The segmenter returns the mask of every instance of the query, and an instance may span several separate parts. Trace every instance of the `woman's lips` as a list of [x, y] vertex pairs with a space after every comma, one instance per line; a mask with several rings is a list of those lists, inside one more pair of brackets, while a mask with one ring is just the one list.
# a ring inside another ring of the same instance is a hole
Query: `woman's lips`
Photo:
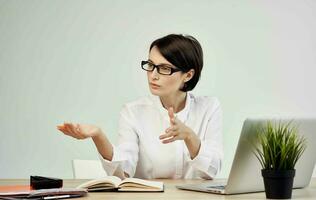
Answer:
[[150, 86], [153, 88], [159, 88], [160, 86], [156, 84], [150, 83]]

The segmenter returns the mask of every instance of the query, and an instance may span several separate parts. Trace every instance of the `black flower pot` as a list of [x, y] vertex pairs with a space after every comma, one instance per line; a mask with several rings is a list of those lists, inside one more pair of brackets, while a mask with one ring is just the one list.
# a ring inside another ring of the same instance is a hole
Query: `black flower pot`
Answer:
[[270, 170], [262, 169], [262, 174], [264, 182], [266, 197], [266, 198], [271, 199], [290, 199], [292, 195], [293, 180], [294, 180], [295, 173], [295, 169], [291, 170]]

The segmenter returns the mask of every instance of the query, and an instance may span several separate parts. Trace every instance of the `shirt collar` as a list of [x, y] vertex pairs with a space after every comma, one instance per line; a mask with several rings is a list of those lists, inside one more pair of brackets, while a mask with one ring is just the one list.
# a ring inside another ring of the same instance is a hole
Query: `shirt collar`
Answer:
[[[180, 112], [176, 113], [175, 114], [177, 118], [181, 121], [185, 123], [188, 118], [188, 116], [191, 104], [191, 98], [192, 94], [188, 92], [187, 91], [185, 106]], [[152, 95], [153, 97], [154, 102], [155, 106], [159, 109], [159, 111], [164, 118], [168, 120], [169, 120], [168, 111], [168, 110], [164, 108], [159, 96]]]

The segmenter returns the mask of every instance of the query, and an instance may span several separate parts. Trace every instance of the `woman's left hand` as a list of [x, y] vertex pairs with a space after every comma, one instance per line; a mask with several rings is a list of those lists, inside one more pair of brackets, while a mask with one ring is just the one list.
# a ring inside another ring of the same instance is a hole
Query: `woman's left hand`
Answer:
[[174, 114], [173, 109], [171, 106], [168, 110], [168, 113], [170, 121], [171, 126], [170, 127], [166, 129], [165, 134], [162, 135], [158, 138], [163, 141], [161, 142], [165, 144], [173, 142], [176, 140], [184, 140], [189, 139], [192, 133], [192, 130], [183, 123], [178, 119], [176, 117]]

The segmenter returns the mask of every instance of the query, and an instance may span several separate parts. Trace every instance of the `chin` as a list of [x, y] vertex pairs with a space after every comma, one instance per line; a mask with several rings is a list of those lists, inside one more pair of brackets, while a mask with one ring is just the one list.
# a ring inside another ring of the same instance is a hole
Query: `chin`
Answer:
[[160, 91], [154, 90], [150, 88], [150, 90], [151, 94], [157, 96], [161, 96], [162, 92]]
[[160, 93], [159, 92], [150, 90], [151, 94], [157, 96], [159, 96]]

